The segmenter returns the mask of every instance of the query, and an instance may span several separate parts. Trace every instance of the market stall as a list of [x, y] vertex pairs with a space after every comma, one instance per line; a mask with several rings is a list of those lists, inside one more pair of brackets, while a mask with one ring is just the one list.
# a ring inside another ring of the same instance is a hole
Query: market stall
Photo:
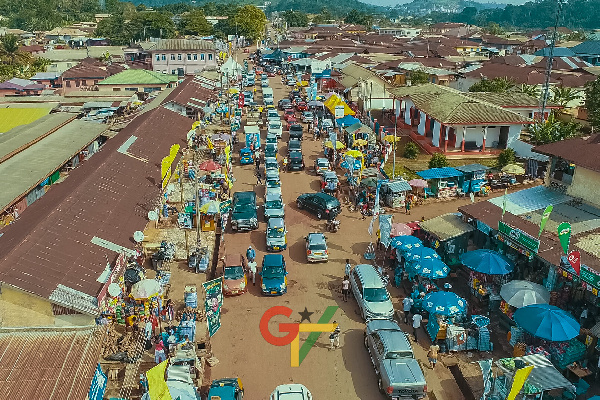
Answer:
[[463, 173], [452, 167], [445, 167], [441, 168], [434, 168], [418, 172], [416, 174], [428, 182], [431, 193], [439, 198], [445, 198], [455, 196], [458, 194], [457, 189], [459, 189], [459, 183], [462, 178], [463, 180]]
[[412, 189], [408, 182], [402, 179], [383, 182], [380, 188], [380, 195], [383, 200], [385, 205], [389, 207], [395, 208], [399, 208], [404, 207], [407, 192], [411, 191]]
[[459, 256], [466, 252], [473, 227], [462, 220], [460, 214], [448, 213], [419, 223], [420, 226], [431, 247], [441, 252], [443, 261], [450, 266], [460, 264]]
[[414, 246], [409, 251], [405, 252], [397, 250], [405, 261], [404, 263], [405, 271], [408, 276], [407, 282], [412, 282], [412, 286], [410, 292], [414, 302], [413, 306], [416, 311], [422, 311], [423, 300], [426, 293], [433, 291], [438, 290], [437, 279], [445, 278], [449, 272], [449, 268], [443, 262], [438, 254], [433, 249], [422, 246], [418, 247]]
[[464, 193], [479, 193], [487, 182], [486, 177], [486, 172], [490, 168], [481, 164], [474, 163], [476, 164], [471, 164], [459, 166], [455, 167], [455, 169], [463, 173], [463, 176], [460, 180], [460, 187]]

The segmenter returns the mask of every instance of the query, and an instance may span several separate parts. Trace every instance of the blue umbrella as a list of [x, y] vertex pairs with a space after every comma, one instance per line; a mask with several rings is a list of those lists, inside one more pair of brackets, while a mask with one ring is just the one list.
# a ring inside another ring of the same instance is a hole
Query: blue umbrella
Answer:
[[410, 251], [414, 248], [423, 247], [423, 245], [420, 239], [414, 236], [406, 235], [402, 235], [400, 236], [392, 237], [390, 245], [395, 248], [402, 252]]
[[448, 266], [440, 259], [436, 258], [426, 258], [416, 261], [409, 261], [408, 266], [417, 274], [423, 277], [430, 279], [436, 279], [445, 278], [448, 274], [450, 270]]
[[439, 291], [437, 292], [429, 293], [425, 298], [423, 302], [423, 306], [429, 313], [449, 316], [464, 313], [467, 306], [466, 300], [451, 292]]
[[534, 304], [517, 309], [513, 316], [515, 322], [522, 328], [534, 336], [551, 341], [567, 341], [579, 335], [580, 331], [580, 325], [571, 314], [555, 306], [547, 304]]
[[441, 258], [436, 251], [428, 247], [421, 246], [419, 247], [413, 247], [405, 254], [405, 258], [409, 261], [420, 261], [428, 259], [441, 259]]
[[466, 266], [477, 272], [489, 275], [505, 275], [513, 271], [514, 265], [508, 258], [494, 251], [485, 249], [481, 249], [464, 253], [460, 257], [461, 262]]

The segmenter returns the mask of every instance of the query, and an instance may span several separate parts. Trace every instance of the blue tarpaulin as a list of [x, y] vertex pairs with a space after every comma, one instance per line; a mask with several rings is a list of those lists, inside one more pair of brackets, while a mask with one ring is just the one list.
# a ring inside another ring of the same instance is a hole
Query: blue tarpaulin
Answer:
[[342, 118], [337, 119], [336, 121], [338, 125], [338, 126], [342, 126], [346, 127], [347, 126], [351, 126], [357, 123], [360, 123], [360, 120], [350, 115], [347, 115]]
[[438, 179], [454, 177], [458, 177], [463, 175], [463, 173], [454, 168], [450, 167], [444, 167], [442, 168], [434, 168], [418, 172], [417, 171], [417, 175], [426, 180], [433, 179]]

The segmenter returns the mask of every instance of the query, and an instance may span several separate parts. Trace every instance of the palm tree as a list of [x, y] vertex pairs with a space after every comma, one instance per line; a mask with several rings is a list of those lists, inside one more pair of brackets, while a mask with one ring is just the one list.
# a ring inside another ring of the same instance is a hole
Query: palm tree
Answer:
[[580, 98], [580, 91], [573, 88], [565, 87], [552, 87], [552, 101], [558, 104], [563, 107], [567, 107], [569, 103]]
[[535, 98], [539, 98], [540, 96], [540, 92], [537, 86], [536, 85], [522, 84], [519, 88], [520, 92], [528, 95]]
[[31, 61], [32, 55], [25, 52], [19, 51], [19, 39], [16, 35], [12, 34], [8, 34], [0, 38], [0, 62], [7, 64], [13, 65], [18, 64], [25, 64]]

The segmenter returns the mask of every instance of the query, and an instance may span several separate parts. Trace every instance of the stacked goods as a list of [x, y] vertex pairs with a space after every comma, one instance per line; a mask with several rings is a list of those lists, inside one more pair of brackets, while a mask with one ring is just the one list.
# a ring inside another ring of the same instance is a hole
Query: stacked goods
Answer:
[[481, 327], [479, 328], [478, 349], [480, 351], [492, 351], [493, 347], [491, 342], [490, 335], [489, 331], [487, 327]]
[[534, 347], [536, 346], [527, 346], [526, 351], [526, 355], [530, 355], [537, 354], [542, 355], [550, 361], [551, 361], [551, 355], [544, 347], [540, 346]]
[[123, 314], [124, 314], [124, 310], [121, 303], [115, 309], [115, 314], [117, 322], [117, 323], [121, 324], [125, 324], [125, 320]]
[[586, 350], [585, 345], [575, 338], [567, 342], [557, 342], [551, 343], [549, 350], [552, 355], [552, 361], [558, 369], [563, 369], [574, 362], [579, 361], [585, 356]]
[[516, 343], [513, 350], [513, 357], [521, 357], [525, 355], [526, 353], [526, 347], [525, 343]]
[[191, 308], [197, 308], [198, 304], [198, 299], [197, 292], [193, 291], [189, 291], [191, 292], [185, 292], [184, 294], [185, 306]]
[[514, 347], [518, 342], [523, 342], [524, 332], [521, 328], [516, 326], [512, 326], [511, 329], [510, 335], [510, 339], [509, 341], [510, 345]]
[[130, 357], [136, 354], [138, 350], [140, 339], [144, 337], [142, 332], [134, 332], [121, 335], [115, 330], [113, 325], [109, 325], [107, 334], [104, 338], [102, 349], [102, 357], [107, 360], [127, 362], [131, 361]]
[[198, 321], [203, 320], [204, 316], [204, 314], [200, 311], [194, 308], [188, 307], [187, 307], [182, 310], [177, 311], [175, 318], [177, 320], [193, 320]]

